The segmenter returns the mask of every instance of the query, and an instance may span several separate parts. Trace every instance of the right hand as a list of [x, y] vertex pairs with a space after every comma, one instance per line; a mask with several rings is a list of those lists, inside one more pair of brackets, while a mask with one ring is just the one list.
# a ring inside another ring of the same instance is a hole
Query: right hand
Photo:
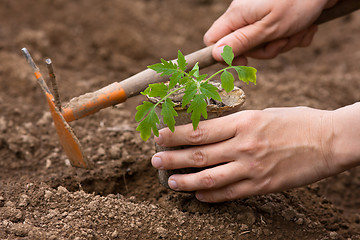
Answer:
[[157, 144], [164, 147], [185, 146], [192, 146], [185, 149], [161, 152], [156, 153], [152, 159], [153, 167], [160, 169], [177, 169], [193, 167], [206, 167], [208, 168], [196, 173], [184, 174], [175, 174], [170, 177], [168, 183], [171, 188], [177, 191], [196, 191], [196, 196], [200, 201], [209, 202], [219, 202], [279, 191], [305, 185], [360, 165], [360, 102], [355, 104], [332, 111], [319, 110], [303, 107], [281, 108], [271, 108], [260, 111], [256, 110], [241, 111], [227, 116], [200, 122], [196, 132], [191, 124], [176, 126], [174, 133], [168, 128], [161, 129], [155, 140]]
[[213, 24], [204, 36], [204, 41], [206, 45], [210, 45], [215, 44], [213, 55], [216, 60], [221, 61], [222, 59], [221, 54], [224, 46], [227, 45], [231, 46], [237, 57], [235, 64], [241, 65], [246, 64], [246, 57], [251, 57], [261, 59], [267, 59], [272, 58], [283, 52], [287, 51], [295, 47], [304, 47], [310, 44], [317, 29], [316, 25], [312, 25], [324, 9], [333, 6], [338, 0], [279, 0], [275, 1], [263, 0], [234, 0], [224, 14], [217, 20]]

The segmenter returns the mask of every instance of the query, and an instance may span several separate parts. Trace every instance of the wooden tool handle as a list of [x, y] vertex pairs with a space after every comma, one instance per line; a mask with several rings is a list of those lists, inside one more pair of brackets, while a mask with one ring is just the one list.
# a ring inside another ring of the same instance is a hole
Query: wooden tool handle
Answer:
[[329, 9], [325, 9], [319, 17], [315, 22], [316, 25], [318, 25], [332, 20], [349, 14], [359, 9], [360, 9], [360, 1], [358, 0], [339, 0], [337, 4]]
[[[121, 85], [125, 91], [128, 97], [131, 97], [137, 95], [142, 91], [146, 89], [149, 84], [161, 82], [165, 82], [169, 80], [169, 76], [162, 76], [151, 69], [147, 69], [134, 75], [127, 79], [120, 82]], [[192, 69], [198, 61], [200, 68], [204, 68], [212, 65], [216, 63], [216, 60], [212, 56], [212, 52], [213, 46], [209, 46], [204, 48], [185, 56], [185, 58], [188, 64], [186, 69]], [[177, 59], [171, 60], [176, 61]]]
[[[137, 95], [142, 91], [146, 89], [149, 84], [168, 81], [169, 77], [167, 76], [162, 76], [151, 69], [147, 69], [141, 72], [140, 72], [121, 82], [115, 82], [94, 92], [88, 93], [72, 99], [70, 101], [67, 105], [62, 108], [62, 114], [65, 120], [69, 122], [76, 120], [95, 113], [104, 108], [124, 102], [128, 98]], [[191, 69], [198, 62], [201, 69], [216, 63], [212, 56], [212, 52], [213, 46], [209, 46], [185, 56], [185, 58], [188, 64], [186, 68]], [[176, 59], [171, 61], [176, 61]]]

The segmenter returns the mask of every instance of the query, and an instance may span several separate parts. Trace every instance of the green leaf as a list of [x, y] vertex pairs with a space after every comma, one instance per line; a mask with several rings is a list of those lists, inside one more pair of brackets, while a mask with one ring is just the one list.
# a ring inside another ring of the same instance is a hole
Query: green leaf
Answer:
[[203, 81], [204, 80], [205, 80], [208, 75], [206, 74], [202, 74], [204, 75], [200, 75], [199, 78], [198, 76], [196, 80], [199, 82]]
[[184, 56], [179, 49], [178, 53], [178, 57], [177, 61], [179, 69], [183, 71], [187, 70], [186, 69], [187, 63]]
[[166, 96], [168, 91], [168, 86], [167, 86], [163, 83], [156, 83], [154, 84], [149, 84], [150, 90], [150, 91], [147, 95], [150, 97], [158, 97], [162, 98]]
[[[229, 93], [234, 87], [234, 77], [227, 69], [233, 68], [237, 72], [239, 79], [247, 83], [252, 82], [256, 85], [256, 69], [244, 66], [232, 66], [234, 58], [234, 54], [230, 46], [224, 46], [222, 56], [224, 60], [229, 66], [213, 75], [208, 79], [206, 74], [200, 75], [198, 62], [189, 72], [185, 72], [188, 65], [184, 56], [179, 50], [178, 53], [178, 60], [173, 62], [161, 59], [161, 63], [155, 64], [147, 67], [161, 74], [161, 76], [170, 75], [169, 87], [163, 83], [151, 84], [141, 94], [153, 97], [159, 97], [163, 98], [161, 114], [163, 118], [164, 123], [169, 127], [171, 131], [175, 131], [175, 117], [178, 115], [174, 108], [174, 104], [170, 99], [164, 98], [171, 92], [176, 92], [185, 88], [182, 104], [183, 107], [189, 106], [186, 112], [191, 113], [191, 120], [195, 131], [202, 117], [207, 119], [207, 99], [211, 98], [218, 101], [222, 101], [216, 87], [208, 83], [214, 76], [221, 73], [222, 87]], [[142, 139], [146, 141], [150, 136], [152, 132], [157, 136], [159, 135], [157, 127], [159, 119], [155, 112], [155, 105], [149, 102], [145, 102], [136, 108], [137, 112], [135, 116], [136, 121], [140, 122], [136, 130], [140, 131]], [[174, 89], [178, 84], [181, 87]]]
[[149, 111], [153, 110], [155, 105], [153, 103], [146, 101], [144, 101], [143, 104], [136, 107], [137, 112], [135, 116], [135, 120], [138, 122], [142, 120], [149, 112]]
[[191, 118], [194, 131], [197, 128], [201, 118], [201, 114], [206, 120], [207, 118], [207, 104], [205, 100], [206, 97], [202, 94], [197, 94], [191, 102], [190, 106], [187, 111], [189, 114], [191, 111]]
[[221, 102], [222, 100], [217, 90], [218, 90], [214, 85], [207, 83], [204, 82], [200, 84], [200, 89], [201, 93], [203, 93], [207, 98], [211, 98], [213, 99]]
[[186, 85], [190, 80], [190, 78], [186, 76], [182, 78], [179, 80], [180, 85], [181, 84], [182, 85]]
[[179, 72], [181, 71], [177, 72], [173, 73], [174, 74], [170, 77], [169, 88], [170, 89], [172, 89], [176, 84], [180, 83], [180, 81], [184, 76], [184, 72]]
[[140, 131], [140, 135], [143, 140], [146, 141], [150, 138], [151, 134], [151, 130], [152, 130], [155, 136], [159, 136], [159, 133], [156, 124], [160, 123], [159, 122], [158, 116], [156, 115], [155, 111], [152, 110], [146, 117], [143, 121], [142, 120], [136, 129], [138, 131]]
[[173, 133], [175, 129], [175, 121], [174, 117], [179, 115], [178, 114], [174, 109], [175, 104], [170, 100], [172, 99], [167, 98], [165, 102], [162, 105], [162, 109], [161, 114], [163, 117], [163, 121], [169, 128]]
[[193, 76], [197, 78], [198, 76], [199, 78], [199, 68], [198, 63], [196, 63], [193, 68], [189, 73], [190, 76]]
[[141, 93], [141, 94], [146, 96], [147, 95], [150, 93], [151, 88], [149, 87], [148, 87], [142, 92]]
[[226, 92], [229, 92], [233, 90], [234, 88], [234, 79], [233, 75], [229, 72], [225, 70], [224, 71], [221, 75], [221, 85], [223, 89], [225, 89]]
[[148, 66], [148, 68], [149, 68], [157, 72], [157, 73], [161, 73], [161, 76], [167, 75], [171, 75], [175, 72], [177, 72], [177, 65], [170, 61], [167, 61], [163, 59], [161, 59], [161, 62], [163, 63], [159, 63], [152, 65]]
[[226, 63], [230, 66], [232, 66], [232, 63], [234, 58], [234, 54], [231, 47], [227, 45], [225, 47], [224, 45], [223, 53], [221, 55]]
[[234, 66], [233, 68], [235, 69], [238, 74], [238, 76], [239, 80], [244, 81], [247, 85], [250, 82], [254, 83], [256, 86], [256, 74], [257, 70], [255, 68], [246, 66]]
[[197, 86], [196, 82], [189, 82], [186, 86], [184, 93], [184, 95], [182, 101], [182, 107], [184, 107], [188, 104], [189, 104], [196, 94], [197, 92]]

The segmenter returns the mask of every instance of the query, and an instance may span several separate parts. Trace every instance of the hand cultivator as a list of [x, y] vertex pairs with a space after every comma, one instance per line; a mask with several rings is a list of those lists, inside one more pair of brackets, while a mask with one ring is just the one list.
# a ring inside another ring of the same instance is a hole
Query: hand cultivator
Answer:
[[[49, 106], [60, 142], [72, 165], [76, 167], [87, 168], [89, 169], [93, 167], [91, 163], [87, 159], [83, 152], [79, 141], [68, 123], [95, 113], [104, 108], [118, 104], [126, 101], [126, 99], [137, 95], [146, 89], [149, 84], [168, 81], [167, 77], [161, 75], [150, 69], [145, 70], [131, 77], [120, 82], [115, 82], [105, 87], [94, 92], [88, 93], [72, 99], [65, 106], [61, 106], [57, 89], [55, 75], [52, 66], [51, 60], [47, 59], [46, 61], [53, 90], [53, 95], [43, 78], [38, 67], [36, 66], [27, 49], [23, 48], [22, 51], [33, 71], [36, 78], [44, 93]], [[360, 8], [360, 0], [340, 0], [335, 6], [324, 11], [315, 23], [320, 24], [345, 15], [350, 13]], [[200, 67], [204, 68], [217, 63], [212, 57], [212, 46], [197, 51], [189, 55], [185, 56], [189, 68], [191, 68], [198, 62]]]

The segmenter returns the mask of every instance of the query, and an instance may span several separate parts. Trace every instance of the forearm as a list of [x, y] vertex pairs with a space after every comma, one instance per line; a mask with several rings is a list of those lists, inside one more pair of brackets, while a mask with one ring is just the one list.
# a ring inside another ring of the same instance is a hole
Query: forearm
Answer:
[[333, 112], [333, 139], [331, 159], [333, 166], [335, 166], [335, 173], [344, 171], [353, 167], [360, 165], [360, 102], [338, 109]]

